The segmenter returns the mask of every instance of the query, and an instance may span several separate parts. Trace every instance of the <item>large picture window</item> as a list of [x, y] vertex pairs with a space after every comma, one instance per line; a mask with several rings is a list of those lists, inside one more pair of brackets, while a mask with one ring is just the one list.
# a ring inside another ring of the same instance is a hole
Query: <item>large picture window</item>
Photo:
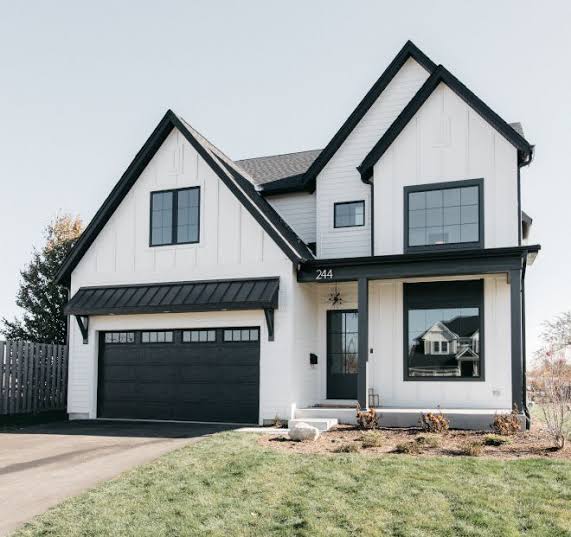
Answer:
[[405, 187], [405, 248], [409, 251], [416, 249], [458, 247], [477, 247], [483, 245], [483, 217], [482, 194], [483, 183], [481, 179], [475, 180], [410, 187]]
[[150, 245], [154, 246], [195, 243], [199, 242], [200, 200], [200, 187], [155, 192], [151, 193], [151, 213], [150, 236]]
[[478, 280], [464, 281], [406, 284], [404, 285], [405, 380], [483, 380], [483, 280]]

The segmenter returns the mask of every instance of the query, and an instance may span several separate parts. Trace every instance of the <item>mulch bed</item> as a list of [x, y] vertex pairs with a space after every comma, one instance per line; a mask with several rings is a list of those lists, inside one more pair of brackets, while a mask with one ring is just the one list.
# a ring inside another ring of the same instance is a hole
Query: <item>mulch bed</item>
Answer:
[[568, 442], [564, 450], [553, 449], [551, 440], [540, 425], [534, 425], [531, 431], [521, 432], [508, 437], [510, 443], [499, 446], [484, 445], [485, 436], [491, 434], [485, 432], [452, 430], [442, 434], [428, 434], [416, 428], [404, 429], [377, 429], [380, 436], [380, 447], [363, 447], [364, 432], [353, 426], [341, 425], [334, 429], [321, 435], [317, 441], [295, 442], [289, 439], [286, 431], [279, 435], [262, 435], [258, 441], [260, 445], [292, 453], [329, 454], [335, 455], [339, 453], [357, 451], [366, 455], [380, 455], [399, 452], [399, 446], [405, 445], [405, 449], [412, 447], [412, 454], [423, 456], [452, 456], [469, 455], [465, 447], [472, 444], [482, 445], [481, 449], [476, 448], [477, 456], [498, 459], [512, 459], [536, 457], [555, 459], [571, 460], [571, 448]]

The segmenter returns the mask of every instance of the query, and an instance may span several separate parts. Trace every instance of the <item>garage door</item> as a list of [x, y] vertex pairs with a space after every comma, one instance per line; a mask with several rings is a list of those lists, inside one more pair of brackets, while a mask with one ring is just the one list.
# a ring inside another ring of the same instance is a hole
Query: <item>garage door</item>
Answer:
[[259, 391], [259, 328], [254, 327], [238, 328], [107, 332], [101, 334], [99, 364], [98, 417], [109, 418], [158, 419], [247, 423], [258, 423]]

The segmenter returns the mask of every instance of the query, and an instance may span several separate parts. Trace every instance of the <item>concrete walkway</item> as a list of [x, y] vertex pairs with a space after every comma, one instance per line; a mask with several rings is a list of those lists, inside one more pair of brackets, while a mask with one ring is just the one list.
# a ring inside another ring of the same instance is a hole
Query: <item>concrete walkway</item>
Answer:
[[70, 496], [76, 495], [100, 482], [110, 479], [124, 471], [151, 460], [165, 453], [200, 439], [206, 435], [228, 429], [224, 426], [196, 424], [166, 423], [89, 421], [85, 422], [64, 422], [25, 427], [7, 432], [0, 432], [0, 536], [4, 537], [27, 521]]

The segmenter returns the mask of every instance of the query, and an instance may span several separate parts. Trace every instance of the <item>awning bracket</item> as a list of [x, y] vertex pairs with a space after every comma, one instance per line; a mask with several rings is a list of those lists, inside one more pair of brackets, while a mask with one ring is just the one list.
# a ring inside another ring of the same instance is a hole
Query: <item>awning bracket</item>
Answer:
[[89, 317], [87, 316], [76, 315], [75, 317], [79, 327], [81, 333], [83, 338], [83, 344], [87, 344], [88, 342]]
[[274, 309], [272, 308], [265, 308], [264, 311], [267, 326], [268, 334], [268, 340], [270, 341], [274, 341]]

